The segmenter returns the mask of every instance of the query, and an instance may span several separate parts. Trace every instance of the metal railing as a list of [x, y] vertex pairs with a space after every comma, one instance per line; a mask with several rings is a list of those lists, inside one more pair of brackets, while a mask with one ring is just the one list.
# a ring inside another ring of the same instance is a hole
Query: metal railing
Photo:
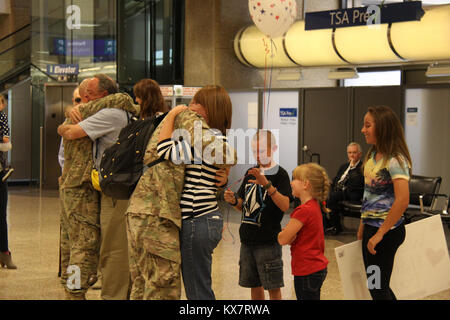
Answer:
[[8, 35], [0, 39], [0, 81], [6, 81], [16, 73], [27, 68], [31, 62], [31, 23], [20, 28]]

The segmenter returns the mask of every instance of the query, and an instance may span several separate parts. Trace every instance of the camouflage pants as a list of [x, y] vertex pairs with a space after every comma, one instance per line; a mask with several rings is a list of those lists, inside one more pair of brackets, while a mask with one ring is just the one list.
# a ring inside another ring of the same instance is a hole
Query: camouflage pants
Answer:
[[131, 278], [132, 278], [131, 300], [179, 300], [181, 296], [181, 256], [179, 246], [179, 228], [169, 220], [149, 215], [136, 215], [127, 213], [127, 234], [129, 246], [129, 258]]
[[68, 275], [66, 271], [69, 265], [70, 259], [70, 248], [69, 237], [67, 227], [65, 224], [64, 211], [64, 207], [61, 193], [60, 189], [60, 205], [61, 209], [60, 214], [60, 256], [61, 278], [61, 282], [64, 286], [67, 282]]
[[97, 270], [99, 257], [100, 241], [100, 212], [99, 193], [93, 189], [92, 184], [85, 184], [78, 188], [67, 188], [60, 190], [60, 195], [62, 208], [61, 213], [61, 266], [62, 274], [61, 278], [67, 292], [75, 296], [84, 296], [89, 287], [89, 279], [97, 275]]

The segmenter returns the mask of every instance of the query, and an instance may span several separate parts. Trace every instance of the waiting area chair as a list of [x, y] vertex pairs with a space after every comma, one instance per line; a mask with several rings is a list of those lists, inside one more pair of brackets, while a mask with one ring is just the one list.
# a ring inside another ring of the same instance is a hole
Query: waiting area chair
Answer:
[[417, 213], [421, 212], [419, 206], [424, 207], [424, 205], [428, 209], [433, 209], [436, 201], [436, 194], [438, 194], [442, 180], [442, 177], [430, 177], [415, 175], [413, 175], [410, 180], [409, 184], [410, 194], [409, 207], [406, 212]]
[[[447, 225], [450, 230], [450, 215], [449, 213], [450, 209], [449, 196], [445, 194], [434, 194], [430, 195], [424, 194], [426, 195], [421, 196], [419, 200], [420, 200], [420, 215], [427, 217], [429, 217], [435, 215], [440, 215], [443, 223]], [[424, 207], [422, 198], [426, 196], [431, 196], [437, 198], [442, 197], [445, 199], [445, 203], [442, 210], [435, 209], [425, 208]]]
[[[409, 182], [410, 198], [410, 204], [404, 215], [407, 224], [435, 214], [440, 214], [444, 223], [450, 224], [450, 215], [448, 215], [449, 197], [446, 195], [438, 193], [441, 185], [442, 179], [441, 177], [431, 177], [416, 175], [412, 175]], [[344, 216], [359, 218], [361, 213], [361, 201], [356, 202], [348, 201], [341, 201], [341, 223]], [[435, 210], [436, 199], [440, 197], [446, 197], [446, 202], [444, 210]]]
[[[450, 228], [449, 201], [449, 195], [439, 193], [440, 186], [442, 181], [442, 177], [429, 177], [415, 176], [419, 179], [411, 179], [410, 186], [410, 206], [406, 211], [404, 215], [407, 223], [409, 223], [438, 214], [441, 216], [442, 222]], [[439, 198], [444, 198], [444, 205], [441, 209], [437, 209], [437, 203]]]

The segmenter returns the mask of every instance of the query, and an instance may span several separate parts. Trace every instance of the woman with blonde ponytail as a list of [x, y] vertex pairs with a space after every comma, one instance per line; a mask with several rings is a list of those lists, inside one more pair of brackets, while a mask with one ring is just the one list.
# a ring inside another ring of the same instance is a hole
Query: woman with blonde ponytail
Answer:
[[325, 245], [322, 210], [328, 211], [325, 204], [330, 188], [330, 182], [325, 169], [319, 165], [314, 163], [309, 163], [298, 166], [293, 173], [293, 181], [291, 182], [292, 194], [301, 200], [301, 205], [295, 209], [291, 215], [291, 219], [287, 225], [278, 235], [278, 240], [281, 245], [291, 244], [291, 253], [292, 257], [291, 264], [296, 295], [298, 300], [320, 300], [320, 291], [327, 274], [327, 269], [328, 261], [324, 254]]

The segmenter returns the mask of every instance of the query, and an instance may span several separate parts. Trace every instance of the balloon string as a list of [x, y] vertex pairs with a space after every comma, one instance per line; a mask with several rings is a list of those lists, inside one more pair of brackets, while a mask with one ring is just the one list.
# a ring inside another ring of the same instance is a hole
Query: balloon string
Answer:
[[[262, 128], [264, 128], [264, 124], [268, 125], [269, 112], [270, 100], [271, 88], [272, 84], [273, 62], [273, 53], [274, 43], [272, 39], [273, 38], [270, 38], [271, 46], [270, 48], [264, 37], [263, 40], [265, 48], [265, 60], [264, 77], [264, 81], [263, 104], [263, 120]], [[270, 79], [269, 86], [267, 89], [267, 82], [268, 64], [267, 57], [270, 53], [271, 55], [271, 62]], [[268, 88], [268, 92], [267, 103], [266, 105], [266, 94]], [[276, 45], [275, 48], [276, 50]]]
[[273, 40], [271, 38], [271, 53], [272, 51], [271, 60], [271, 64], [270, 77], [268, 98], [267, 111], [267, 120], [268, 122], [269, 114], [270, 103], [271, 89], [272, 84], [273, 68], [274, 48], [275, 46], [275, 50], [277, 49], [275, 44]]
[[266, 38], [263, 38], [263, 42], [265, 47], [265, 58], [264, 77], [264, 81], [263, 100], [263, 109], [262, 126], [263, 130], [264, 128], [265, 121], [267, 119], [266, 114], [266, 94], [267, 76], [267, 56], [269, 53], [270, 52], [266, 42], [265, 39]]
[[267, 119], [266, 114], [266, 90], [267, 72], [267, 54], [265, 57], [265, 65], [264, 82], [263, 100], [263, 119], [262, 128], [264, 129], [265, 118], [266, 119]]

